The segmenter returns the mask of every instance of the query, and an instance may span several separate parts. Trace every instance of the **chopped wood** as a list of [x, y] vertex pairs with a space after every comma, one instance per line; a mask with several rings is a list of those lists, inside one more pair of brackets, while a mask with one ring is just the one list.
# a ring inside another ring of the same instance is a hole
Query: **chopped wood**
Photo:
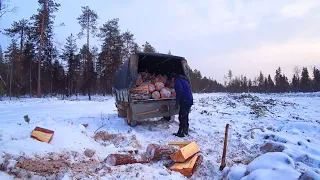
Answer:
[[37, 127], [32, 131], [31, 135], [31, 139], [32, 138], [36, 139], [42, 142], [50, 143], [51, 140], [54, 134], [54, 131], [39, 127]]
[[164, 89], [164, 83], [162, 82], [156, 82], [155, 85], [157, 91], [160, 91], [163, 87]]
[[155, 91], [155, 85], [154, 84], [150, 84], [148, 85], [149, 89], [150, 94], [151, 93]]
[[168, 142], [168, 145], [175, 146], [179, 146], [181, 148], [191, 143], [192, 142]]
[[146, 163], [150, 162], [148, 158], [144, 155], [125, 154], [109, 154], [106, 159], [106, 162], [110, 165], [114, 166], [127, 164], [142, 163]]
[[134, 99], [150, 99], [151, 97], [151, 95], [149, 91], [149, 86], [147, 85], [142, 85], [136, 88], [130, 89], [131, 97]]
[[171, 92], [169, 88], [165, 87], [160, 90], [161, 98], [169, 98], [171, 96]]
[[179, 172], [185, 176], [189, 178], [192, 176], [195, 171], [197, 164], [197, 163], [199, 160], [200, 156], [198, 155], [194, 155], [194, 156], [185, 162], [181, 163], [176, 163], [172, 166], [170, 168], [171, 170]]
[[149, 144], [147, 148], [146, 153], [147, 157], [151, 159], [151, 160], [155, 160], [170, 159], [170, 155], [177, 151], [178, 149], [174, 147], [166, 145], [153, 144]]
[[192, 142], [187, 145], [183, 147], [179, 150], [170, 156], [172, 160], [174, 160], [176, 162], [184, 162], [188, 159], [195, 154], [200, 151], [199, 147], [198, 146], [195, 142]]
[[161, 96], [159, 91], [154, 91], [152, 94], [152, 98], [155, 99], [160, 99]]

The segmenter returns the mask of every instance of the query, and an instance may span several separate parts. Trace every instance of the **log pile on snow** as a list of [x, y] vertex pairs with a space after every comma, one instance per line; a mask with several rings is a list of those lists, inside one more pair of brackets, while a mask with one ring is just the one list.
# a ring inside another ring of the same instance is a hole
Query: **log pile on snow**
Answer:
[[171, 88], [171, 85], [166, 75], [158, 75], [152, 74], [145, 72], [140, 72], [138, 75], [136, 82], [136, 88], [134, 88], [130, 90], [131, 94], [131, 97], [134, 99], [146, 100], [147, 99], [160, 99], [173, 98], [176, 96], [175, 92], [173, 88]]
[[142, 154], [134, 154], [130, 153], [120, 154], [111, 154], [106, 158], [106, 162], [110, 165], [115, 166], [128, 164], [141, 163], [149, 163], [153, 161], [163, 160], [167, 160], [171, 159], [173, 164], [169, 169], [165, 168], [168, 171], [172, 170], [180, 173], [189, 178], [192, 176], [196, 168], [200, 161], [201, 156], [196, 154], [200, 151], [198, 145], [194, 142], [169, 142], [168, 145], [152, 144], [148, 144], [146, 151]]

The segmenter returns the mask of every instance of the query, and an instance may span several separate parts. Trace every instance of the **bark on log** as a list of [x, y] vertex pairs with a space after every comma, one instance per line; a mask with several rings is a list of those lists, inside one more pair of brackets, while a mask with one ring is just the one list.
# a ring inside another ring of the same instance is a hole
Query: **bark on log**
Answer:
[[178, 150], [176, 147], [164, 145], [154, 144], [149, 144], [147, 148], [146, 153], [147, 157], [153, 160], [170, 159], [170, 155], [171, 155]]
[[114, 166], [127, 164], [142, 163], [146, 163], [150, 162], [148, 158], [144, 155], [140, 155], [126, 154], [109, 154], [106, 159], [106, 162], [110, 165]]
[[181, 149], [170, 156], [172, 160], [174, 160], [176, 162], [184, 162], [188, 159], [195, 154], [200, 151], [200, 150], [198, 146], [195, 142], [192, 142], [187, 145], [181, 148]]
[[40, 127], [36, 127], [32, 132], [31, 134], [31, 138], [37, 139], [38, 140], [44, 142], [50, 143], [51, 140], [53, 135], [54, 135], [54, 131], [46, 129]]

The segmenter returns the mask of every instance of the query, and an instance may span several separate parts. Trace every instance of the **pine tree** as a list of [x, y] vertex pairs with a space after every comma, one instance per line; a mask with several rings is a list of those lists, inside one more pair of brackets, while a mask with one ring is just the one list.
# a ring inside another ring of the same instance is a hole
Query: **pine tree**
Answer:
[[28, 69], [28, 67], [22, 65], [24, 65], [23, 58], [24, 60], [23, 54], [23, 50], [27, 35], [29, 34], [30, 26], [29, 28], [29, 23], [27, 20], [23, 19], [22, 20], [13, 22], [12, 27], [7, 29], [5, 29], [5, 34], [11, 38], [19, 39], [20, 43], [19, 58], [15, 63], [15, 69], [13, 70], [15, 75], [21, 78], [18, 78], [16, 83], [20, 89], [18, 90], [22, 90], [27, 82], [28, 82], [28, 78], [26, 76], [22, 76], [25, 74], [25, 69]]
[[313, 91], [317, 92], [320, 91], [320, 73], [319, 69], [318, 69], [315, 67], [314, 66], [313, 73]]
[[268, 80], [269, 79], [265, 78], [264, 83], [264, 92], [270, 93], [269, 89], [268, 91], [269, 85], [268, 84]]
[[90, 51], [90, 35], [95, 36], [97, 32], [97, 22], [98, 16], [96, 12], [88, 7], [89, 6], [82, 6], [82, 13], [77, 19], [81, 27], [81, 30], [79, 34], [78, 33], [79, 37], [83, 37], [84, 35], [84, 31], [86, 31], [87, 43], [87, 56], [84, 74], [85, 84], [85, 86], [87, 89], [89, 100], [91, 100], [92, 77], [94, 72], [93, 67], [92, 57]]
[[258, 79], [258, 90], [261, 94], [261, 92], [265, 92], [265, 79], [263, 74], [260, 70], [260, 73]]
[[248, 84], [248, 91], [251, 92], [252, 92], [252, 81], [253, 80], [249, 79]]
[[300, 84], [300, 88], [302, 92], [310, 92], [311, 90], [311, 81], [309, 76], [308, 69], [304, 67], [302, 71]]
[[23, 74], [26, 75], [27, 82], [29, 82], [28, 84], [29, 88], [25, 87], [25, 91], [26, 93], [28, 88], [29, 94], [31, 97], [33, 93], [33, 87], [36, 87], [36, 79], [37, 81], [34, 71], [35, 73], [37, 69], [35, 68], [37, 67], [35, 49], [33, 42], [32, 44], [30, 37], [28, 37], [23, 51], [23, 65], [24, 69], [23, 70]]
[[275, 86], [273, 81], [269, 73], [268, 78], [268, 89], [267, 87], [268, 92], [274, 92], [274, 90]]
[[143, 52], [151, 52], [155, 53], [156, 51], [156, 50], [147, 40], [143, 46], [142, 44]]
[[275, 92], [281, 92], [282, 86], [281, 82], [282, 80], [281, 69], [279, 66], [277, 70], [276, 69], [276, 74], [274, 79], [275, 83]]
[[228, 73], [228, 83], [230, 87], [230, 85], [232, 80], [233, 74], [231, 70], [229, 70]]
[[121, 39], [121, 35], [118, 22], [120, 20], [117, 18], [109, 20], [100, 27], [100, 31], [99, 36], [101, 39], [103, 43], [101, 48], [102, 50], [99, 56], [98, 61], [99, 59], [99, 64], [102, 68], [102, 83], [105, 85], [103, 89], [104, 89], [103, 94], [110, 93], [111, 93], [111, 88], [113, 83], [113, 75], [121, 64], [121, 54], [123, 47], [123, 42]]
[[299, 92], [299, 78], [297, 77], [296, 76], [294, 73], [291, 84], [292, 88], [292, 91], [295, 92]]
[[7, 52], [6, 50], [6, 55], [7, 63], [8, 63], [10, 68], [9, 73], [10, 71], [9, 80], [9, 91], [10, 101], [12, 96], [13, 94], [13, 90], [14, 92], [17, 88], [13, 86], [16, 78], [18, 78], [17, 77], [13, 71], [15, 68], [16, 63], [19, 59], [19, 51], [16, 42], [12, 39], [11, 43], [8, 47]]
[[76, 80], [78, 76], [80, 65], [80, 61], [77, 55], [78, 47], [77, 49], [76, 40], [72, 33], [71, 35], [67, 37], [66, 41], [67, 41], [64, 47], [62, 56], [61, 56], [63, 60], [65, 60], [67, 63], [68, 72], [67, 77], [67, 85], [68, 93], [69, 95], [76, 94], [77, 86], [77, 82]]
[[134, 36], [130, 31], [126, 30], [128, 31], [125, 32], [121, 35], [122, 39], [123, 46], [122, 53], [122, 62], [123, 62], [129, 58], [130, 54], [136, 53], [137, 42], [136, 44]]
[[37, 80], [38, 78], [37, 89], [37, 96], [40, 97], [42, 93], [42, 84], [44, 85], [44, 89], [46, 93], [52, 92], [52, 62], [56, 55], [56, 50], [53, 46], [53, 35], [54, 37], [53, 28], [55, 16], [54, 13], [58, 11], [60, 4], [53, 0], [38, 0], [39, 8], [38, 13], [32, 16], [31, 19], [33, 22], [33, 26], [31, 27], [33, 43], [37, 44], [38, 60], [38, 75]]
[[53, 66], [53, 72], [52, 70], [53, 78], [53, 83], [55, 86], [54, 85], [52, 92], [58, 94], [65, 94], [64, 90], [65, 88], [65, 77], [64, 70], [62, 66], [57, 59], [56, 61], [55, 59]]

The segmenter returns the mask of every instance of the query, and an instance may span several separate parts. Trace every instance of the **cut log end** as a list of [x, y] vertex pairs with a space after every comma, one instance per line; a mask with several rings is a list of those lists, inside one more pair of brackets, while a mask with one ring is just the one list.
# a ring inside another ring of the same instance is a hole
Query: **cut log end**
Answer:
[[200, 151], [199, 147], [198, 146], [195, 142], [192, 142], [187, 145], [183, 147], [178, 151], [171, 155], [170, 154], [170, 158], [176, 162], [184, 162], [195, 154]]
[[38, 140], [42, 142], [50, 143], [50, 141], [51, 141], [54, 134], [54, 131], [39, 127], [36, 127], [32, 132], [31, 134], [31, 138], [33, 138]]
[[147, 157], [153, 160], [170, 159], [170, 155], [177, 151], [178, 149], [175, 147], [165, 145], [153, 144], [149, 144], [147, 148], [146, 153]]

